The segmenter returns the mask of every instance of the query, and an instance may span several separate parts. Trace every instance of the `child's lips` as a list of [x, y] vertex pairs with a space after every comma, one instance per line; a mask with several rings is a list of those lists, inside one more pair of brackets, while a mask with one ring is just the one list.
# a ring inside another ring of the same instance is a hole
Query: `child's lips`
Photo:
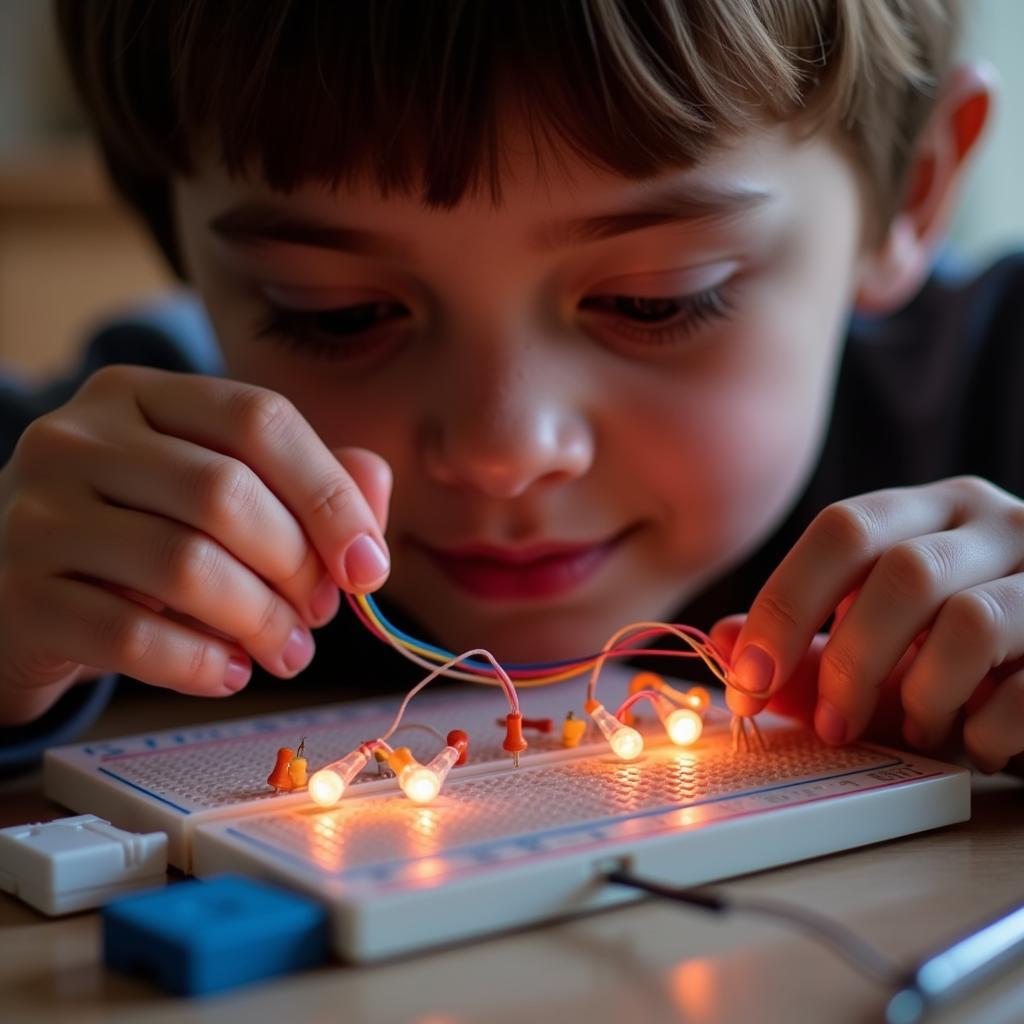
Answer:
[[566, 593], [583, 583], [597, 571], [629, 531], [622, 531], [604, 540], [589, 542], [550, 542], [515, 548], [479, 543], [470, 543], [444, 548], [420, 545], [433, 562], [449, 580], [475, 596], [488, 599], [523, 600], [555, 596]]

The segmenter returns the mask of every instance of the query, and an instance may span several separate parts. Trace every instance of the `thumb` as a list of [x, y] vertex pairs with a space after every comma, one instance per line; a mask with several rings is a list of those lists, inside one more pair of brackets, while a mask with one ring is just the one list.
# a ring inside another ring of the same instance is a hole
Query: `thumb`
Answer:
[[[816, 704], [818, 675], [821, 653], [828, 640], [827, 634], [818, 634], [813, 639], [804, 657], [790, 676], [772, 697], [766, 701], [755, 699], [728, 687], [726, 697], [730, 711], [737, 715], [750, 716], [758, 713], [766, 708], [773, 712], [809, 723], [812, 721]], [[711, 628], [710, 637], [726, 660], [730, 660], [735, 650], [736, 641], [747, 618], [746, 614], [737, 614], [721, 619]]]
[[386, 530], [393, 478], [390, 466], [382, 457], [367, 449], [356, 447], [341, 447], [332, 449], [332, 452], [354, 481], [366, 499], [380, 527], [382, 535]]
[[[712, 641], [727, 663], [731, 661], [735, 648], [736, 641], [747, 618], [745, 612], [728, 616], [715, 623], [709, 634]], [[726, 701], [729, 708], [734, 714], [747, 717], [757, 714], [767, 706], [767, 700], [759, 700], [741, 693], [731, 687], [726, 687]]]

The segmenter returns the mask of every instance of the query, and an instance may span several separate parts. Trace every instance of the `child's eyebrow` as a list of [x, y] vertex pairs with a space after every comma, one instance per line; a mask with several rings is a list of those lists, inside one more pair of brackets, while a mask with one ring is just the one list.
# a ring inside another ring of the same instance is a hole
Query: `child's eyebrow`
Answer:
[[[750, 188], [682, 187], [676, 185], [650, 194], [620, 210], [549, 223], [533, 234], [534, 245], [543, 250], [601, 240], [645, 228], [676, 222], [725, 220], [768, 202], [773, 198], [772, 193]], [[284, 243], [382, 257], [398, 258], [409, 257], [413, 251], [409, 243], [389, 234], [343, 225], [331, 225], [308, 219], [263, 202], [247, 201], [214, 217], [207, 224], [213, 233], [232, 243], [253, 246], [270, 243]]]
[[771, 192], [743, 187], [684, 186], [674, 183], [668, 187], [652, 193], [623, 210], [571, 219], [546, 225], [537, 232], [535, 240], [539, 248], [554, 248], [606, 239], [633, 231], [665, 224], [691, 221], [708, 222], [725, 220], [766, 204], [774, 198]]

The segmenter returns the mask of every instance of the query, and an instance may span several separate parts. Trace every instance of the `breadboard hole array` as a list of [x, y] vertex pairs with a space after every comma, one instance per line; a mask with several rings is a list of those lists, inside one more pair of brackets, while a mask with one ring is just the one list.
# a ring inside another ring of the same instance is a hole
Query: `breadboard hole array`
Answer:
[[668, 745], [652, 749], [639, 761], [626, 763], [612, 756], [592, 757], [566, 764], [545, 765], [460, 780], [428, 807], [417, 807], [400, 795], [384, 794], [348, 799], [332, 809], [302, 808], [246, 818], [244, 835], [310, 861], [326, 873], [343, 873], [383, 861], [412, 860], [471, 845], [570, 828], [589, 822], [604, 824], [782, 786], [891, 765], [890, 757], [857, 747], [832, 751], [801, 729], [785, 733], [773, 732], [770, 752], [733, 753], [726, 735], [715, 737], [696, 750], [682, 752]]

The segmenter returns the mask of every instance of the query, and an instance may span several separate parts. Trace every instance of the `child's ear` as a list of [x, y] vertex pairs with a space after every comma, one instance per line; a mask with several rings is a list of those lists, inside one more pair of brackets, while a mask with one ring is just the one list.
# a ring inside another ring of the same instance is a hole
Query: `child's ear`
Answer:
[[859, 312], [878, 314], [891, 312], [908, 302], [924, 282], [936, 251], [948, 227], [970, 158], [989, 118], [995, 97], [996, 80], [991, 67], [973, 64], [956, 66], [918, 142], [908, 176], [909, 185], [903, 204], [894, 217], [880, 243], [862, 256], [855, 305]]

